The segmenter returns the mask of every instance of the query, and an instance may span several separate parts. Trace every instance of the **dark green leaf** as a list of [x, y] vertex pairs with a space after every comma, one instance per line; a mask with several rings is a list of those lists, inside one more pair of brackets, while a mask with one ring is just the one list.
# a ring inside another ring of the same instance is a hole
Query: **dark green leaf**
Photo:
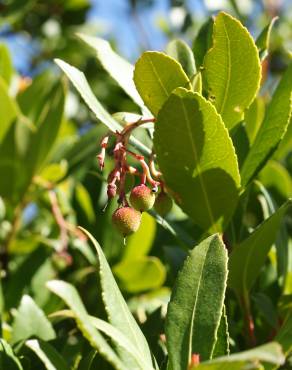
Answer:
[[180, 207], [201, 227], [212, 232], [221, 231], [227, 224], [237, 203], [240, 180], [237, 161], [233, 145], [221, 118], [217, 113], [213, 105], [198, 94], [180, 88], [173, 92], [159, 113], [155, 127], [154, 144], [157, 155], [157, 160], [167, 186], [172, 190], [175, 199]]
[[183, 267], [178, 276], [175, 286], [173, 290], [168, 308], [166, 323], [166, 334], [170, 365], [172, 370], [176, 370], [187, 369], [193, 353], [199, 354], [202, 361], [203, 360], [211, 359], [217, 338], [217, 333], [221, 317], [226, 286], [227, 272], [227, 253], [224, 245], [218, 235], [213, 235], [202, 242], [191, 251], [189, 256], [185, 261]]

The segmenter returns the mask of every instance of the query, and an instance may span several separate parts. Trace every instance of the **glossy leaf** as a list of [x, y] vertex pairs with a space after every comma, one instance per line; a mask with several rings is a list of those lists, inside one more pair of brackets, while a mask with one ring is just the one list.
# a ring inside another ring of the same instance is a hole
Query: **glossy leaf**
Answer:
[[193, 79], [196, 72], [195, 60], [192, 51], [188, 45], [183, 41], [178, 39], [175, 39], [170, 42], [167, 46], [166, 50], [167, 54], [176, 60], [180, 63], [184, 71], [191, 81]]
[[165, 330], [167, 339], [167, 345], [169, 356], [170, 366], [172, 370], [176, 370], [187, 369], [193, 353], [199, 354], [201, 360], [206, 360], [211, 358], [217, 338], [217, 333], [222, 312], [226, 285], [227, 273], [227, 253], [224, 245], [218, 235], [213, 235], [203, 241], [191, 251], [189, 256], [185, 261], [183, 266], [177, 278], [168, 307]]
[[257, 49], [253, 40], [247, 29], [236, 19], [222, 11], [215, 19], [213, 30], [213, 47], [205, 54], [203, 77], [207, 84], [208, 96], [215, 106], [217, 110], [221, 115], [226, 126], [229, 130], [236, 125], [243, 118], [243, 114], [246, 108], [251, 104], [255, 97], [260, 85], [261, 71], [260, 62]]
[[284, 74], [275, 92], [274, 93], [271, 101], [267, 108], [264, 120], [257, 134], [253, 144], [243, 165], [241, 173], [242, 179], [242, 185], [246, 186], [263, 166], [276, 149], [281, 139], [284, 135], [287, 129], [291, 113], [292, 106], [291, 102], [292, 96], [292, 89], [291, 85], [292, 73], [292, 62]]
[[29, 340], [27, 341], [26, 341], [25, 345], [35, 353], [44, 365], [47, 370], [69, 370], [69, 366], [68, 366], [63, 358], [55, 349], [55, 348], [48, 343], [43, 341], [33, 340]]
[[279, 17], [274, 17], [266, 27], [265, 27], [257, 38], [256, 41], [256, 45], [259, 51], [260, 56], [261, 60], [265, 59], [268, 53], [269, 46], [270, 40], [270, 35], [273, 27], [278, 18]]
[[[122, 127], [105, 109], [97, 99], [94, 95], [83, 73], [76, 68], [61, 60], [57, 59], [55, 61], [58, 65], [64, 72], [73, 84], [87, 105], [99, 120], [110, 130], [114, 132], [117, 131], [121, 131]], [[147, 155], [150, 155], [150, 150], [143, 144], [133, 137], [131, 137], [130, 142], [134, 145], [138, 147], [141, 152]]]
[[141, 98], [136, 89], [133, 79], [134, 67], [127, 61], [114, 52], [109, 43], [105, 40], [95, 37], [90, 36], [83, 34], [78, 34], [79, 38], [88, 45], [95, 50], [98, 59], [102, 65], [104, 69], [108, 72], [123, 89], [144, 112], [149, 115], [145, 106]]
[[143, 53], [136, 63], [134, 73], [134, 80], [136, 87], [140, 94], [144, 102], [151, 112], [156, 116], [164, 103], [167, 99], [173, 90], [179, 87], [191, 88], [189, 80], [181, 65], [174, 59], [161, 52], [148, 51]]
[[50, 290], [61, 298], [72, 311], [76, 320], [77, 325], [84, 336], [88, 340], [92, 347], [96, 349], [99, 353], [117, 369], [122, 370], [126, 370], [126, 368], [115, 352], [110, 346], [107, 342], [102, 336], [94, 327], [89, 321], [89, 317], [77, 291], [73, 286], [68, 283], [62, 281], [56, 280], [51, 281], [47, 282], [47, 286]]
[[[198, 94], [179, 88], [173, 92], [159, 113], [155, 127], [154, 144], [159, 166], [168, 187], [172, 190], [174, 198], [180, 207], [201, 227], [205, 230], [220, 231], [226, 226], [233, 212], [238, 200], [238, 189], [240, 182], [237, 160], [232, 142], [224, 125], [221, 118], [217, 113], [213, 105]], [[224, 192], [220, 191], [224, 187]]]
[[[98, 254], [99, 264], [99, 277], [103, 293], [102, 296], [110, 323], [126, 336], [136, 348], [144, 362], [150, 367], [152, 366], [152, 358], [148, 344], [142, 332], [130, 311], [121, 293], [113, 276], [110, 268], [101, 248], [97, 242], [86, 230], [82, 229], [86, 234], [94, 245]], [[119, 352], [123, 359], [127, 358], [125, 351], [119, 349]]]
[[51, 340], [55, 338], [55, 332], [51, 324], [45, 315], [43, 311], [39, 308], [31, 297], [27, 295], [24, 295], [21, 300], [20, 305], [16, 313], [12, 328], [12, 343], [16, 343], [22, 340], [25, 340], [31, 337], [36, 337], [40, 339], [47, 340]]
[[271, 246], [275, 241], [280, 223], [285, 213], [291, 206], [292, 202], [288, 201], [282, 206], [270, 217], [257, 227], [253, 233], [246, 239], [237, 246], [234, 247], [229, 259], [229, 276], [228, 283], [231, 288], [236, 292], [239, 297], [246, 295], [252, 286], [260, 272], [260, 270], [264, 263]]

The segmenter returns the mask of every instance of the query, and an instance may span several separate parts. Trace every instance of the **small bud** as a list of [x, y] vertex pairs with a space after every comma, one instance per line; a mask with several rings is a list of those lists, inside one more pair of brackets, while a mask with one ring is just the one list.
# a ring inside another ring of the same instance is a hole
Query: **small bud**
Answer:
[[163, 191], [161, 191], [156, 198], [154, 205], [154, 208], [157, 213], [162, 217], [166, 216], [171, 210], [173, 205], [173, 202], [169, 195]]
[[135, 186], [132, 190], [130, 196], [130, 202], [133, 207], [141, 212], [146, 211], [152, 208], [154, 204], [155, 200], [155, 196], [152, 192], [146, 185], [142, 184], [141, 185]]
[[114, 184], [110, 183], [109, 185], [108, 183], [107, 190], [107, 195], [109, 199], [111, 199], [115, 197], [116, 195], [117, 190], [117, 186]]
[[112, 221], [114, 225], [117, 229], [124, 237], [129, 235], [137, 231], [140, 225], [141, 219], [141, 213], [136, 210], [132, 208], [127, 206], [128, 207], [123, 207], [119, 208], [113, 213], [112, 217]]

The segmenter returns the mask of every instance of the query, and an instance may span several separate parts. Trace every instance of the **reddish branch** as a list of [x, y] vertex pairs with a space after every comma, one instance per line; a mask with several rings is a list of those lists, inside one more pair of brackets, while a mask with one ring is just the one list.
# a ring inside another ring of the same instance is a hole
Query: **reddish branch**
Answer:
[[[134, 129], [146, 123], [155, 122], [155, 118], [142, 119], [142, 118], [134, 122], [128, 123], [121, 132], [112, 133], [116, 140], [113, 151], [113, 155], [115, 162], [115, 166], [108, 176], [107, 196], [109, 201], [118, 194], [118, 203], [122, 206], [128, 206], [125, 189], [125, 182], [127, 173], [140, 176], [141, 180], [141, 184], [146, 184], [147, 181], [152, 188], [153, 192], [157, 192], [159, 186], [163, 186], [161, 179], [161, 174], [155, 169], [154, 160], [154, 155], [151, 156], [148, 164], [143, 156], [135, 153], [128, 149], [129, 139], [131, 134]], [[97, 156], [101, 170], [104, 168], [105, 157], [109, 139], [109, 133], [101, 139], [101, 151]], [[128, 164], [127, 159], [127, 155], [129, 155], [137, 160], [140, 164], [142, 168], [142, 172]]]

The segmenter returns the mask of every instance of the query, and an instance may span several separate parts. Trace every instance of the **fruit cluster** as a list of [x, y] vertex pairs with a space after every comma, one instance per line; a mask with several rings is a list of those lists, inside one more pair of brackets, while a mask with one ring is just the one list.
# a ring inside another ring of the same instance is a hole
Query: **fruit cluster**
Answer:
[[[137, 231], [140, 225], [142, 212], [150, 210], [153, 206], [157, 213], [163, 217], [172, 209], [172, 200], [165, 190], [165, 186], [162, 180], [160, 172], [155, 169], [154, 160], [154, 154], [150, 157], [148, 165], [143, 156], [135, 153], [128, 149], [128, 144], [130, 135], [135, 128], [147, 122], [154, 122], [154, 119], [142, 119], [135, 122], [127, 124], [121, 132], [117, 132], [110, 134], [115, 137], [115, 143], [113, 153], [115, 164], [114, 168], [110, 173], [107, 180], [107, 191], [108, 201], [112, 200], [114, 197], [118, 196], [118, 207], [114, 212], [112, 216], [112, 221], [117, 230], [125, 237]], [[131, 190], [128, 203], [125, 188], [126, 174], [136, 175], [140, 177], [140, 184], [136, 186]], [[101, 142], [101, 153], [97, 156], [100, 167], [103, 170], [106, 151], [109, 140], [109, 135], [106, 135]], [[142, 171], [128, 164], [127, 156], [131, 156], [139, 162]]]

